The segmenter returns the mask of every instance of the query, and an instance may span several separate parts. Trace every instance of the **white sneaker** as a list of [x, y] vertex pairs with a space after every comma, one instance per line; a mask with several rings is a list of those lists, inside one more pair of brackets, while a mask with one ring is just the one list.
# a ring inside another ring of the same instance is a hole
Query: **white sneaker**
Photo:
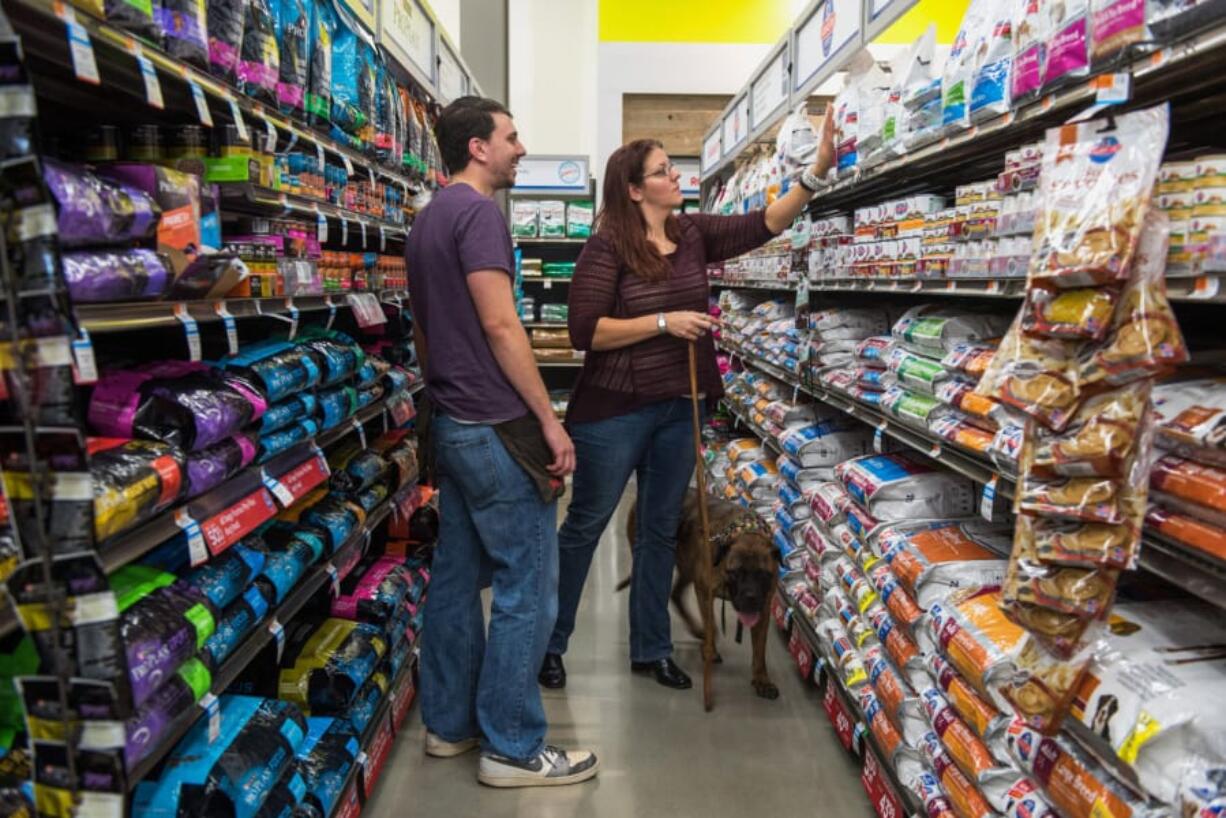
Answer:
[[519, 761], [484, 752], [480, 759], [478, 777], [480, 783], [493, 787], [561, 786], [582, 782], [595, 777], [599, 767], [598, 759], [593, 753], [586, 751], [565, 751], [553, 746], [547, 746], [534, 757], [525, 761]]
[[480, 743], [480, 738], [471, 738], [456, 742], [448, 742], [432, 732], [426, 731], [425, 750], [427, 755], [438, 758], [448, 758], [461, 755], [479, 747]]

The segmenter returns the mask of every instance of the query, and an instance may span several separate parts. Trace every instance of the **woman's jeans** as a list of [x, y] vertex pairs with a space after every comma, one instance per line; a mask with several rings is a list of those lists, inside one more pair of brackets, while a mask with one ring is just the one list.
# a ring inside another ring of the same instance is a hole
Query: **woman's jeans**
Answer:
[[560, 563], [557, 622], [549, 643], [549, 653], [564, 654], [574, 629], [576, 613], [595, 548], [618, 504], [632, 472], [637, 475], [637, 507], [630, 603], [630, 660], [645, 663], [671, 657], [672, 649], [668, 606], [675, 564], [676, 538], [684, 499], [695, 467], [692, 433], [692, 409], [690, 399], [668, 399], [621, 416], [595, 422], [571, 424], [570, 433], [576, 448], [577, 462], [571, 502], [558, 538]]
[[[420, 677], [423, 720], [428, 730], [451, 742], [484, 735], [483, 750], [522, 760], [536, 755], [543, 747], [546, 719], [536, 678], [556, 616], [558, 568], [555, 502], [544, 503], [528, 474], [511, 458], [491, 425], [465, 425], [436, 413], [432, 429], [439, 473], [440, 529], [424, 616]], [[492, 580], [492, 610], [487, 638], [480, 596], [484, 580]]]

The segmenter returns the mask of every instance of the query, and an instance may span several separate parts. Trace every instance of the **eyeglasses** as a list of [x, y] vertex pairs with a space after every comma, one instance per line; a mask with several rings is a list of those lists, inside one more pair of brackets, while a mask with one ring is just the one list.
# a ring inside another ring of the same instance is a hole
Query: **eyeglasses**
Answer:
[[669, 178], [676, 169], [676, 166], [670, 162], [666, 166], [649, 173], [644, 174], [645, 178], [659, 177], [660, 178]]

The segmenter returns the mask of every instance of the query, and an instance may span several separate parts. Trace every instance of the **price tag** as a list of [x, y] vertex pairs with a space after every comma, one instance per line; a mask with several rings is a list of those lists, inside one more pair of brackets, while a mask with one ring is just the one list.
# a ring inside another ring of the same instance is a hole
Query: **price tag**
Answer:
[[225, 301], [220, 301], [215, 304], [215, 312], [222, 319], [226, 333], [229, 356], [237, 355], [239, 351], [239, 346], [238, 337], [235, 319], [229, 311]]
[[193, 77], [189, 69], [185, 66], [181, 66], [181, 76], [188, 85], [193, 98], [198, 118], [201, 124], [207, 127], [213, 127], [213, 121], [206, 97], [203, 90]]
[[875, 431], [873, 439], [873, 448], [876, 453], [883, 453], [884, 443], [883, 427], [878, 427]]
[[288, 340], [294, 340], [298, 331], [300, 312], [298, 307], [294, 303], [292, 297], [285, 299], [285, 306], [290, 314], [290, 328], [288, 336]]
[[340, 217], [341, 225], [341, 241], [342, 245], [347, 245], [348, 242], [349, 226], [348, 220], [343, 216]]
[[347, 174], [348, 176], [352, 177], [354, 173], [353, 165], [348, 155], [342, 152], [340, 155]]
[[330, 563], [326, 565], [326, 573], [328, 574], [331, 588], [331, 592], [334, 597], [340, 597], [340, 579], [338, 570], [334, 564]]
[[175, 317], [183, 324], [191, 362], [197, 362], [202, 360], [201, 343], [197, 322], [189, 313], [187, 305], [179, 302], [174, 309]]
[[87, 330], [82, 327], [78, 338], [73, 341], [71, 345], [74, 367], [74, 382], [81, 385], [97, 382], [98, 374], [94, 350], [90, 336]]
[[367, 235], [366, 222], [363, 220], [359, 220], [358, 224], [359, 223], [361, 235], [361, 243], [364, 250], [367, 246]]
[[1096, 91], [1096, 102], [1100, 105], [1122, 104], [1129, 101], [1131, 90], [1131, 75], [1125, 72], [1098, 75], [1093, 79], [1092, 86]]
[[76, 19], [75, 10], [72, 5], [62, 0], [56, 0], [54, 7], [56, 15], [65, 23], [75, 77], [82, 81], [97, 85], [100, 81], [96, 59], [89, 33]]
[[201, 708], [206, 712], [208, 720], [208, 740], [210, 744], [219, 738], [221, 725], [219, 700], [217, 696], [210, 692], [202, 697], [199, 703]]
[[1151, 67], [1158, 68], [1165, 65], [1169, 57], [1168, 53], [1166, 49], [1160, 49], [1151, 54], [1149, 60]]
[[208, 561], [211, 558], [199, 525], [195, 520], [191, 518], [186, 508], [177, 509], [173, 519], [177, 527], [185, 533], [188, 543], [191, 567], [196, 567]]
[[147, 101], [150, 106], [160, 110], [164, 109], [164, 102], [160, 82], [152, 62], [144, 53], [139, 43], [129, 36], [126, 40], [126, 48], [137, 62], [144, 83]]
[[322, 244], [328, 242], [328, 221], [325, 215], [316, 207], [315, 210], [317, 221], [317, 239]]
[[266, 117], [262, 117], [265, 130], [265, 152], [271, 154], [275, 153], [278, 140], [278, 136], [276, 128], [270, 119]]
[[927, 453], [930, 458], [939, 459], [942, 453], [942, 447], [940, 443], [934, 443]]
[[335, 320], [337, 313], [337, 306], [333, 301], [331, 296], [327, 296], [325, 299], [325, 304], [330, 312], [324, 329], [330, 330]]
[[998, 476], [994, 475], [983, 488], [981, 496], [980, 507], [980, 514], [985, 520], [992, 521], [997, 490], [998, 480]]
[[261, 482], [286, 509], [294, 503], [296, 499], [286, 486], [275, 478], [268, 474], [266, 470], [261, 469]]
[[999, 294], [1002, 288], [1000, 279], [992, 279], [986, 285], [985, 292], [989, 294]]
[[1195, 299], [1211, 299], [1217, 296], [1220, 289], [1221, 279], [1217, 276], [1201, 276], [1196, 279], [1190, 292], [1188, 297]]
[[1054, 94], [1048, 94], [1042, 98], [1040, 105], [1040, 109], [1042, 112], [1046, 112], [1052, 109], [1055, 103], [1055, 98]]
[[278, 664], [282, 657], [284, 647], [285, 639], [284, 629], [281, 623], [274, 617], [267, 626], [276, 643], [276, 653]]
[[322, 143], [318, 142], [316, 144], [316, 152], [318, 165], [321, 172], [326, 167], [326, 161], [324, 148]]
[[911, 285], [910, 290], [912, 292], [918, 292], [922, 291], [923, 287], [923, 280], [917, 280]]
[[351, 424], [354, 431], [359, 436], [360, 448], [363, 450], [367, 449], [367, 440], [364, 425], [357, 417], [352, 419]]
[[384, 226], [380, 225], [378, 229], [379, 233], [379, 238], [380, 252], [386, 252], [386, 232]]
[[552, 289], [553, 282], [549, 280], [545, 280], [543, 283], [543, 289], [548, 290]]
[[250, 142], [250, 135], [242, 111], [234, 97], [227, 95], [227, 100], [239, 139], [243, 142]]
[[362, 768], [364, 776], [369, 776], [369, 764], [370, 760], [369, 757], [365, 751], [360, 751], [355, 759], [355, 763]]

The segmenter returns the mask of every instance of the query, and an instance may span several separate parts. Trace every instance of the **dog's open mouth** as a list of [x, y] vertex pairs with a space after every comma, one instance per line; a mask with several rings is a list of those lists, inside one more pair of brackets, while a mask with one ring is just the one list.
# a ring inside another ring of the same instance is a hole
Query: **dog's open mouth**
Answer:
[[761, 617], [761, 612], [741, 612], [737, 611], [737, 616], [741, 624], [747, 629], [751, 629], [757, 625]]

